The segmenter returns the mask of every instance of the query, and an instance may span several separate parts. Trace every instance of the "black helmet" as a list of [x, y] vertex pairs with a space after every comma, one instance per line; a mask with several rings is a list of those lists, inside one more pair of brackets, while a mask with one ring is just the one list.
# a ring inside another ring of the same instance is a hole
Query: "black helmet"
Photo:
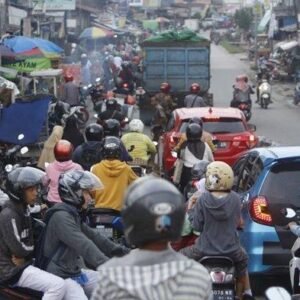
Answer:
[[205, 175], [207, 167], [209, 164], [209, 162], [205, 160], [203, 160], [197, 163], [192, 167], [191, 174], [193, 179], [198, 179], [198, 180], [202, 179]]
[[102, 140], [104, 135], [104, 131], [102, 126], [96, 123], [92, 123], [88, 125], [85, 130], [85, 134], [87, 141], [100, 141]]
[[104, 159], [121, 159], [122, 150], [121, 147], [121, 142], [119, 138], [113, 136], [109, 136], [104, 139], [104, 142], [102, 150], [102, 154]]
[[118, 106], [118, 103], [116, 99], [112, 98], [107, 100], [106, 101], [106, 106], [107, 110], [117, 110]]
[[184, 220], [185, 212], [185, 208], [182, 196], [175, 186], [163, 179], [151, 176], [146, 176], [135, 181], [129, 188], [125, 196], [122, 214], [125, 235], [129, 243], [138, 247], [153, 241], [170, 241], [177, 240], [180, 236]]
[[112, 136], [119, 137], [120, 135], [120, 122], [118, 120], [114, 119], [109, 119], [105, 121], [104, 124], [103, 129], [104, 127], [104, 135], [107, 136]]
[[84, 204], [83, 190], [97, 190], [102, 188], [103, 186], [100, 180], [93, 174], [91, 172], [79, 170], [72, 170], [62, 174], [59, 179], [58, 185], [58, 189], [59, 195], [62, 201], [75, 206], [79, 208]]
[[189, 120], [189, 124], [199, 124], [202, 128], [203, 126], [203, 122], [201, 118], [199, 117], [194, 117]]
[[201, 126], [199, 124], [193, 123], [191, 124], [189, 124], [186, 130], [186, 134], [188, 142], [189, 141], [199, 141], [201, 139], [203, 131]]
[[11, 199], [17, 201], [24, 201], [24, 189], [31, 187], [36, 186], [42, 183], [42, 179], [45, 175], [46, 174], [42, 171], [38, 169], [31, 167], [19, 167], [10, 172], [7, 177], [6, 184], [6, 190]]

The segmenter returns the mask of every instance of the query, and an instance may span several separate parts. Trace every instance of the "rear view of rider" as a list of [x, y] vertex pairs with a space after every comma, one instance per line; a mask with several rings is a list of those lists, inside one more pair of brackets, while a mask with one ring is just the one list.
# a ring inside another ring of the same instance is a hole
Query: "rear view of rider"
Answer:
[[241, 209], [240, 196], [230, 189], [233, 187], [234, 175], [230, 165], [220, 161], [216, 161], [207, 166], [205, 184], [207, 192], [202, 193], [194, 206], [189, 211], [190, 220], [194, 229], [200, 232], [200, 236], [194, 245], [181, 250], [181, 253], [191, 258], [198, 260], [205, 256], [226, 256], [231, 258], [235, 264], [237, 279], [237, 295], [241, 300], [244, 293], [251, 296], [251, 292], [247, 268], [248, 258], [245, 250], [241, 247], [238, 234], [236, 229], [242, 226]]
[[0, 214], [0, 283], [4, 285], [20, 287], [33, 289], [44, 293], [43, 299], [52, 300], [63, 299], [65, 294], [66, 287], [63, 279], [32, 266], [32, 260], [34, 248], [32, 221], [28, 209], [28, 205], [34, 205], [38, 194], [38, 185], [40, 184], [45, 173], [37, 169], [28, 167], [14, 169], [8, 176], [7, 181], [7, 192], [10, 198], [5, 204]]
[[173, 251], [169, 246], [169, 242], [179, 239], [182, 228], [185, 212], [182, 196], [172, 184], [163, 179], [147, 176], [138, 180], [130, 186], [125, 197], [122, 213], [126, 239], [132, 245], [138, 247], [122, 258], [114, 258], [99, 267], [99, 278], [97, 287], [93, 294], [92, 300], [137, 299], [173, 299], [206, 300], [211, 299], [211, 282], [207, 270], [200, 264]]
[[197, 83], [193, 83], [190, 87], [190, 94], [185, 97], [184, 102], [184, 106], [188, 108], [199, 107], [205, 107], [207, 106], [203, 98], [199, 96], [200, 90], [200, 85]]
[[63, 86], [63, 91], [62, 100], [67, 103], [71, 106], [76, 106], [80, 105], [80, 92], [79, 88], [74, 82], [74, 80], [73, 75], [69, 74], [67, 74], [64, 79], [65, 79], [65, 82]]
[[[103, 126], [104, 130], [104, 137], [113, 136], [119, 138], [121, 137], [121, 129], [120, 124], [117, 120], [113, 119], [109, 119], [105, 121]], [[124, 161], [132, 161], [132, 157], [131, 156], [128, 152], [125, 146], [121, 140], [121, 160]]]
[[116, 99], [113, 98], [111, 99], [106, 100], [106, 111], [99, 113], [98, 117], [101, 124], [102, 126], [104, 122], [109, 119], [114, 119], [120, 122], [121, 125], [125, 118], [125, 116], [120, 111], [118, 103]]
[[58, 191], [58, 181], [61, 174], [71, 170], [82, 170], [82, 167], [78, 164], [72, 161], [73, 147], [71, 143], [65, 140], [60, 140], [55, 146], [54, 150], [55, 160], [54, 162], [49, 164], [46, 168], [46, 175], [45, 180], [49, 185], [49, 189], [47, 198], [50, 205], [53, 205], [57, 203], [61, 202]]
[[[105, 262], [114, 255], [120, 255], [124, 254], [125, 249], [115, 244], [105, 237], [100, 234], [96, 229], [92, 229], [82, 221], [81, 216], [87, 208], [92, 203], [91, 193], [102, 188], [101, 183], [98, 178], [91, 173], [87, 171], [72, 170], [63, 174], [60, 178], [58, 190], [63, 203], [60, 203], [48, 210], [45, 218], [46, 228], [44, 232], [43, 243], [41, 247], [41, 252], [47, 259], [43, 266], [47, 271], [65, 279], [65, 283], [67, 287], [66, 299], [80, 299], [84, 300], [89, 298], [97, 282], [97, 274], [94, 270], [100, 265]], [[91, 270], [83, 268], [82, 260]]]
[[151, 154], [155, 154], [156, 152], [156, 147], [149, 137], [143, 133], [144, 129], [144, 125], [142, 121], [137, 119], [133, 119], [129, 124], [129, 130], [130, 132], [124, 135], [123, 135], [122, 139], [121, 139], [127, 149], [131, 149], [133, 145], [134, 147], [133, 149], [130, 153], [133, 159], [140, 159], [146, 162], [148, 162], [149, 159]]
[[73, 161], [81, 165], [84, 170], [90, 170], [91, 166], [101, 161], [102, 157], [101, 150], [102, 152], [102, 142], [104, 135], [104, 130], [102, 126], [93, 122], [86, 127], [85, 132], [86, 142], [76, 148], [74, 152], [72, 157]]
[[122, 201], [123, 195], [127, 188], [132, 182], [138, 178], [129, 165], [121, 161], [121, 143], [119, 139], [111, 136], [104, 139], [103, 148], [103, 160], [99, 163], [91, 167], [91, 172], [94, 174], [100, 179], [104, 186], [102, 190], [96, 192], [95, 197], [95, 207], [100, 208], [108, 208], [120, 211], [122, 207]]
[[248, 80], [248, 76], [243, 74], [236, 77], [236, 81], [234, 85], [233, 86], [234, 91], [233, 92], [233, 99], [231, 102], [231, 107], [238, 107], [241, 101], [240, 98], [243, 97], [243, 93], [245, 95], [245, 99], [251, 107], [252, 103], [251, 98], [251, 94], [253, 94], [255, 93], [250, 85], [249, 86]]

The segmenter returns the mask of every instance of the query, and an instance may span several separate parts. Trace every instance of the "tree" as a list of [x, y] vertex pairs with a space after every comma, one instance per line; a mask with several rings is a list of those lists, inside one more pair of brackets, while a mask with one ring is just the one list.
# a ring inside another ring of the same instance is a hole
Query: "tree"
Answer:
[[236, 11], [234, 17], [235, 21], [239, 28], [245, 32], [249, 30], [251, 26], [253, 19], [254, 18], [252, 8], [243, 8]]

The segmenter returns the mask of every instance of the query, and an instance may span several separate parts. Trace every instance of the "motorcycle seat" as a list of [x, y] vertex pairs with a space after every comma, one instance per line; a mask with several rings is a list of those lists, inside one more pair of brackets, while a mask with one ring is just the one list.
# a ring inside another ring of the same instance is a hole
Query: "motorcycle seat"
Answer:
[[228, 273], [232, 273], [233, 274], [235, 273], [235, 269], [233, 260], [231, 258], [224, 256], [206, 256], [202, 258], [201, 258], [199, 262], [203, 265], [209, 270], [211, 270], [217, 268], [224, 268], [226, 269]]
[[89, 211], [93, 214], [110, 214], [118, 216], [120, 215], [120, 211], [108, 208], [94, 208]]

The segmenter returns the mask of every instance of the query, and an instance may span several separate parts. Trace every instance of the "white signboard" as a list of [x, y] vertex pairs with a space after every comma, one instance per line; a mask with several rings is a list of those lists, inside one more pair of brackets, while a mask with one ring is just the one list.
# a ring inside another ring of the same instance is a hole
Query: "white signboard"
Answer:
[[66, 10], [75, 10], [76, 8], [76, 0], [42, 0], [44, 1], [39, 0], [34, 2], [36, 2], [35, 8], [33, 9], [38, 10], [61, 10], [59, 11]]
[[22, 19], [27, 17], [27, 12], [24, 10], [16, 8], [12, 6], [9, 6], [8, 8], [9, 24], [11, 25], [20, 26], [21, 21]]

